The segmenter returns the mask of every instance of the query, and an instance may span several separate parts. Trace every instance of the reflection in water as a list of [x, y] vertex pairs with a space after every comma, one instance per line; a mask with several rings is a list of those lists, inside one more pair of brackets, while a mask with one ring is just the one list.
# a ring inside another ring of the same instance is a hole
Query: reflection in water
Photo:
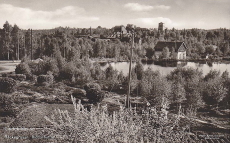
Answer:
[[101, 62], [99, 63], [101, 67], [103, 67], [107, 65], [107, 62]]
[[156, 61], [155, 60], [154, 65], [158, 65], [164, 67], [183, 67], [187, 65], [187, 62], [182, 62], [178, 61], [180, 62], [175, 61], [174, 63], [174, 61], [170, 62], [162, 61]]
[[[142, 62], [144, 69], [150, 68], [155, 71], [158, 70], [162, 75], [166, 75], [178, 67], [191, 67], [195, 69], [201, 70], [203, 73], [203, 75], [205, 75], [211, 70], [217, 70], [221, 72], [219, 73], [222, 73], [227, 70], [228, 71], [230, 72], [230, 64], [218, 63], [210, 63], [212, 62], [207, 63], [202, 61], [203, 62], [153, 62], [152, 60], [152, 63]], [[129, 62], [120, 62], [114, 63], [116, 62], [110, 62], [111, 66], [115, 69], [119, 71], [121, 71], [126, 75], [128, 74], [129, 66]], [[104, 63], [100, 65], [102, 69], [105, 70], [109, 65], [108, 63]], [[135, 67], [136, 63], [134, 62], [131, 67]]]
[[211, 62], [207, 62], [207, 65], [210, 67], [214, 66], [213, 65], [213, 63]]
[[196, 61], [193, 63], [205, 64], [206, 64], [206, 61]]

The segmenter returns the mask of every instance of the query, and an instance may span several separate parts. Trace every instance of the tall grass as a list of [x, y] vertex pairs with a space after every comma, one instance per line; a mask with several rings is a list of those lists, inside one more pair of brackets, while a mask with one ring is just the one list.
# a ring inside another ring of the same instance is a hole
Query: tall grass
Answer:
[[54, 112], [50, 117], [45, 116], [45, 119], [53, 125], [49, 131], [51, 136], [58, 137], [58, 142], [101, 142], [128, 142], [132, 143], [141, 142], [186, 142], [190, 135], [183, 129], [178, 126], [179, 116], [174, 116], [168, 117], [167, 112], [163, 107], [160, 112], [154, 108], [150, 108], [143, 110], [141, 114], [138, 114], [135, 108], [127, 109], [120, 105], [120, 110], [109, 114], [106, 106], [100, 106], [93, 108], [89, 111], [83, 107], [80, 100], [77, 104], [75, 98], [72, 97], [74, 108], [74, 112], [72, 115], [70, 112], [57, 109]]

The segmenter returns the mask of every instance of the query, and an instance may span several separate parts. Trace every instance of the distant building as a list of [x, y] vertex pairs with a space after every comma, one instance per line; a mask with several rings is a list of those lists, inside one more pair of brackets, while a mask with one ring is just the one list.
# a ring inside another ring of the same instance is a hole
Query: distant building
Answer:
[[125, 34], [126, 36], [127, 32], [126, 28], [122, 25], [120, 26], [115, 26], [114, 29], [114, 33], [116, 36], [116, 38], [118, 38], [122, 39]]
[[160, 22], [158, 26], [158, 38], [160, 41], [164, 41], [165, 40], [164, 37], [164, 23]]
[[160, 22], [158, 26], [158, 29], [159, 33], [163, 33], [164, 32], [163, 25], [165, 23]]
[[185, 43], [183, 42], [173, 42], [159, 41], [154, 48], [155, 50], [155, 54], [156, 58], [159, 58], [162, 53], [163, 49], [163, 48], [167, 47], [168, 48], [170, 53], [174, 50], [172, 49], [176, 50], [173, 52], [175, 52], [174, 59], [181, 60], [186, 59], [186, 51], [187, 47]]

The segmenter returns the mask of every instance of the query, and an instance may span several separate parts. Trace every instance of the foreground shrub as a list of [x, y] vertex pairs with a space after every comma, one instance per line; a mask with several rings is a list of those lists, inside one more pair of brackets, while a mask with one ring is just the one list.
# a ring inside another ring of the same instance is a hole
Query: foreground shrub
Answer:
[[53, 80], [54, 78], [52, 74], [48, 74], [50, 75], [41, 75], [37, 77], [37, 81], [38, 85], [49, 85], [53, 84]]
[[39, 75], [46, 74], [50, 71], [52, 72], [55, 77], [57, 77], [59, 74], [59, 69], [57, 63], [57, 61], [53, 58], [47, 57], [42, 58], [44, 59], [43, 61], [39, 61], [39, 63], [35, 63], [31, 62], [29, 65], [32, 69], [33, 66], [32, 72], [34, 73], [32, 74]]
[[68, 111], [55, 110], [54, 114], [50, 117], [45, 117], [46, 120], [50, 122], [53, 126], [53, 128], [48, 130], [51, 134], [55, 136], [60, 137], [59, 142], [107, 142], [111, 143], [120, 142], [128, 142], [132, 143], [143, 142], [188, 142], [189, 138], [189, 134], [183, 129], [178, 126], [179, 116], [174, 116], [170, 118], [167, 117], [167, 111], [164, 109], [158, 111], [153, 108], [150, 108], [144, 111], [143, 111], [141, 115], [137, 114], [136, 110], [126, 109], [122, 106], [120, 106], [120, 110], [112, 113], [113, 114], [108, 114], [107, 110], [107, 106], [101, 107], [93, 108], [89, 111], [85, 108], [83, 106], [80, 101], [77, 105], [74, 98], [72, 99], [74, 106], [74, 113], [73, 117]]
[[15, 80], [23, 81], [26, 80], [26, 75], [22, 74], [11, 74], [9, 75], [8, 76], [8, 77], [13, 78]]
[[1, 78], [0, 79], [0, 92], [10, 93], [15, 91], [16, 90], [17, 84], [15, 80], [11, 78], [5, 77]]
[[213, 79], [209, 79], [207, 83], [206, 81], [203, 86], [203, 90], [202, 95], [204, 100], [207, 105], [214, 106], [218, 106], [219, 103], [226, 97], [228, 93], [227, 91], [228, 91], [226, 87], [224, 85], [221, 78], [217, 77]]
[[16, 112], [15, 107], [16, 107], [14, 102], [14, 98], [13, 98], [7, 94], [1, 93], [0, 94], [0, 116], [12, 116], [12, 115], [14, 116]]
[[99, 84], [95, 83], [90, 83], [86, 84], [84, 88], [86, 91], [86, 95], [90, 102], [94, 103], [101, 102], [104, 98], [104, 94], [101, 90], [101, 88]]
[[64, 79], [70, 80], [71, 82], [71, 80], [74, 76], [75, 73], [77, 69], [73, 62], [68, 62], [70, 63], [66, 63], [63, 67], [61, 71], [60, 70], [59, 78], [63, 80]]
[[20, 64], [16, 66], [15, 73], [18, 74], [31, 75], [31, 70], [27, 62], [24, 62], [20, 63]]
[[177, 68], [174, 70], [170, 72], [171, 73], [167, 75], [167, 79], [172, 81], [179, 80], [181, 78], [183, 78], [186, 82], [198, 77], [201, 78], [202, 76], [202, 71], [197, 70], [199, 69], [190, 68], [192, 67], [188, 67], [184, 68]]

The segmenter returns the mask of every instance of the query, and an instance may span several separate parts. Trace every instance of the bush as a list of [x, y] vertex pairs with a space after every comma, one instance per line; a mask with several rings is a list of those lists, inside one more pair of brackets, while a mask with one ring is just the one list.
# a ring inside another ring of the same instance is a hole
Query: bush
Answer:
[[53, 78], [54, 78], [52, 74], [48, 74], [50, 75], [41, 75], [37, 77], [37, 81], [38, 85], [49, 85], [53, 83]]
[[15, 91], [16, 90], [17, 84], [15, 80], [11, 78], [5, 77], [1, 78], [0, 79], [0, 92], [10, 93]]
[[87, 83], [84, 87], [84, 88], [86, 91], [92, 88], [96, 89], [97, 90], [101, 91], [101, 88], [99, 84], [95, 83]]
[[75, 72], [77, 69], [73, 62], [70, 62], [65, 65], [64, 66], [60, 72], [59, 77], [61, 79], [66, 79], [71, 80], [75, 73]]
[[135, 72], [137, 76], [137, 79], [140, 80], [142, 79], [144, 71], [144, 68], [140, 61], [139, 61], [135, 67]]
[[20, 64], [16, 66], [15, 73], [18, 74], [23, 74], [27, 76], [27, 75], [31, 75], [31, 70], [28, 64], [29, 63], [24, 62], [22, 63], [20, 63]]
[[88, 68], [82, 67], [81, 68], [81, 69], [77, 71], [75, 71], [75, 76], [74, 74], [75, 82], [79, 84], [77, 85], [82, 85], [82, 86], [87, 83], [91, 81], [92, 80], [90, 71], [88, 70], [86, 69]]
[[26, 80], [26, 75], [20, 74], [11, 74], [9, 75], [8, 76], [8, 77], [13, 78], [15, 80], [23, 81]]
[[48, 57], [44, 57], [44, 60], [39, 62], [40, 63], [30, 63], [29, 65], [31, 68], [32, 66], [34, 70], [32, 70], [32, 73], [36, 75], [48, 74], [46, 73], [50, 71], [51, 71], [56, 78], [59, 74], [59, 70], [56, 60], [52, 58]]
[[214, 70], [210, 70], [208, 74], [206, 76], [205, 74], [204, 80], [207, 81], [212, 79], [216, 79], [215, 78], [220, 76], [220, 71]]
[[184, 81], [189, 81], [194, 79], [197, 78], [201, 78], [203, 73], [200, 70], [189, 67], [184, 67], [186, 68], [177, 68], [174, 70], [170, 72], [171, 73], [167, 75], [167, 79], [173, 81], [180, 80], [182, 78], [186, 80]]
[[2, 93], [0, 93], [0, 115], [3, 116], [8, 116], [15, 115], [16, 111], [15, 113], [15, 108], [14, 99], [10, 96], [6, 94]]
[[228, 93], [227, 92], [228, 90], [224, 85], [221, 78], [217, 77], [213, 79], [209, 79], [207, 83], [206, 81], [203, 86], [202, 85], [203, 89], [203, 90], [202, 94], [203, 98], [207, 105], [212, 105], [210, 106], [217, 105], [226, 97]]
[[104, 94], [101, 90], [101, 88], [99, 84], [95, 83], [88, 83], [88, 85], [87, 83], [85, 87], [84, 87], [86, 91], [86, 95], [90, 102], [94, 103], [101, 102], [104, 98]]
[[122, 106], [120, 106], [120, 110], [114, 112], [109, 115], [107, 106], [100, 107], [100, 106], [93, 108], [89, 111], [85, 108], [83, 106], [80, 101], [77, 105], [76, 100], [72, 98], [74, 106], [74, 116], [67, 111], [55, 110], [53, 115], [50, 117], [45, 116], [46, 120], [53, 125], [51, 129], [47, 130], [49, 134], [64, 137], [57, 140], [60, 142], [113, 142], [111, 143], [120, 142], [131, 142], [135, 143], [140, 142], [178, 142], [195, 142], [190, 138], [196, 136], [189, 136], [193, 134], [187, 132], [188, 127], [184, 127], [179, 124], [180, 120], [179, 116], [167, 116], [167, 110], [163, 109], [162, 110], [158, 110], [151, 108], [143, 110], [141, 115], [136, 113], [138, 112], [134, 109], [126, 109]]
[[78, 98], [86, 97], [86, 91], [82, 89], [77, 88], [73, 91], [72, 95], [73, 97]]

